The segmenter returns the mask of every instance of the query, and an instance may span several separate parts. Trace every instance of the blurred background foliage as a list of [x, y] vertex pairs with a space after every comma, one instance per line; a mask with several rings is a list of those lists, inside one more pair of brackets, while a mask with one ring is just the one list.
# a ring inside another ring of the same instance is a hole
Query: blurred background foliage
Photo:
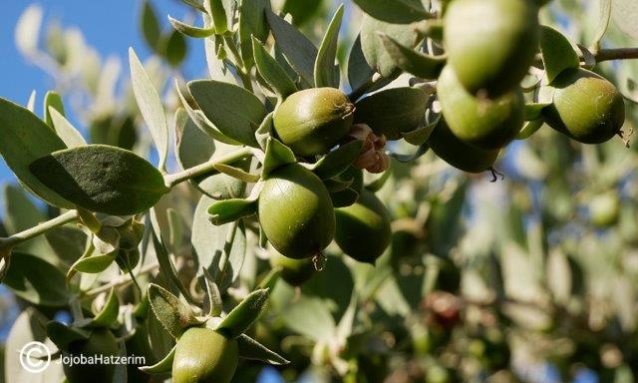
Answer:
[[[579, 145], [545, 126], [531, 138], [511, 144], [496, 165], [505, 178], [492, 183], [488, 173], [468, 177], [428, 152], [413, 164], [392, 163], [392, 175], [378, 194], [393, 216], [393, 243], [374, 267], [343, 257], [335, 246], [329, 247], [326, 268], [298, 290], [280, 280], [273, 286], [270, 309], [250, 334], [273, 350], [279, 350], [293, 363], [277, 370], [244, 361], [233, 381], [275, 380], [374, 382], [437, 382], [460, 381], [531, 382], [568, 381], [635, 382], [638, 378], [638, 176], [638, 147], [633, 139], [627, 149], [619, 138], [597, 146]], [[153, 158], [154, 153], [120, 61], [102, 58], [78, 30], [54, 23], [42, 23], [42, 9], [31, 7], [17, 25], [17, 43], [24, 56], [50, 74], [70, 109], [69, 113], [90, 142], [120, 146]], [[140, 31], [155, 55], [143, 64], [162, 94], [170, 117], [178, 105], [172, 78], [184, 79], [179, 67], [185, 59], [205, 60], [189, 56], [188, 46], [202, 41], [188, 41], [169, 26], [164, 15], [154, 14], [152, 1], [140, 8]], [[187, 287], [195, 275], [197, 214], [193, 215], [201, 193], [190, 185], [181, 185], [155, 207], [164, 232], [173, 234], [169, 247]], [[577, 43], [588, 46], [597, 26], [598, 9], [596, 1], [556, 0], [542, 11], [542, 22], [555, 26]], [[338, 2], [330, 0], [272, 0], [272, 7], [292, 14], [294, 22], [313, 42], [318, 43]], [[5, 208], [0, 233], [14, 234], [56, 213], [33, 204], [17, 186], [4, 185]], [[82, 243], [82, 233], [64, 228], [25, 244], [20, 250], [43, 258], [64, 270], [79, 254], [69, 254], [69, 243]], [[249, 230], [246, 240], [246, 255], [240, 275], [228, 294], [241, 298], [268, 273], [267, 253], [257, 247], [257, 239]], [[633, 79], [638, 79], [638, 64], [629, 60], [604, 63], [594, 69], [616, 84], [628, 99], [638, 99]], [[343, 69], [360, 24], [361, 11], [348, 1], [337, 55]], [[60, 314], [57, 308], [35, 304], [26, 296], [3, 295], [0, 301], [0, 320], [15, 320], [15, 314], [33, 305], [49, 318]], [[603, 47], [632, 47], [636, 42], [612, 24], [603, 41]], [[627, 131], [638, 124], [638, 109], [628, 102]], [[107, 280], [115, 275], [105, 273], [98, 278]], [[411, 150], [398, 144], [395, 150]], [[174, 159], [168, 168], [178, 167]]]

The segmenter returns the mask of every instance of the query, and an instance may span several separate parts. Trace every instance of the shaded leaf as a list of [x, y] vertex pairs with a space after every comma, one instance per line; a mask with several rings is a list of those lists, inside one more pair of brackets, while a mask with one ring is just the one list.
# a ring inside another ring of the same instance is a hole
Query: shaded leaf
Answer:
[[365, 58], [368, 64], [384, 77], [391, 78], [400, 75], [400, 70], [392, 56], [388, 52], [383, 42], [379, 36], [378, 32], [383, 31], [386, 35], [394, 40], [398, 44], [411, 49], [417, 46], [418, 38], [418, 34], [415, 28], [408, 24], [392, 24], [375, 19], [365, 14], [362, 22], [361, 37], [361, 47]]
[[337, 51], [338, 38], [344, 11], [344, 6], [342, 3], [337, 9], [326, 31], [319, 48], [314, 66], [314, 81], [315, 87], [326, 87], [339, 88], [339, 70], [335, 63]]
[[331, 178], [343, 172], [356, 160], [360, 153], [363, 143], [361, 140], [354, 140], [347, 143], [330, 152], [323, 157], [312, 166], [312, 171], [319, 177], [324, 180]]
[[168, 354], [161, 360], [155, 364], [150, 366], [143, 366], [138, 368], [142, 371], [151, 374], [162, 374], [171, 372], [174, 358], [175, 354], [176, 346], [174, 346]]
[[142, 29], [142, 34], [146, 42], [153, 51], [158, 52], [159, 50], [159, 43], [161, 36], [161, 30], [156, 12], [149, 0], [143, 0], [140, 24]]
[[144, 159], [129, 151], [106, 145], [89, 145], [87, 146], [58, 151], [34, 161], [29, 167], [35, 176], [58, 193], [79, 206], [88, 210], [116, 215], [128, 215], [145, 211], [156, 203], [162, 195], [171, 190], [165, 186], [162, 174]]
[[205, 115], [223, 134], [246, 145], [257, 147], [258, 145], [254, 134], [256, 129], [262, 121], [266, 114], [265, 107], [254, 94], [238, 86], [213, 80], [197, 80], [188, 83], [189, 90]]
[[349, 55], [347, 71], [348, 71], [348, 79], [350, 86], [353, 91], [356, 91], [370, 82], [375, 72], [375, 71], [367, 62], [362, 50], [361, 41], [361, 36], [359, 33], [355, 40]]
[[80, 259], [70, 267], [74, 270], [85, 273], [94, 274], [99, 273], [107, 269], [115, 260], [117, 256], [117, 251], [115, 248], [113, 251], [103, 254], [94, 255], [84, 258]]
[[266, 179], [271, 172], [282, 166], [296, 162], [296, 158], [291, 149], [275, 139], [269, 138], [267, 142], [263, 164], [262, 173], [262, 179]]
[[239, 7], [239, 28], [238, 32], [239, 36], [239, 45], [240, 51], [245, 67], [250, 67], [253, 63], [253, 46], [251, 41], [253, 37], [258, 41], [264, 43], [268, 37], [269, 32], [265, 12], [270, 9], [270, 0], [241, 0]]
[[420, 145], [414, 153], [410, 154], [403, 154], [394, 152], [390, 153], [391, 157], [402, 163], [409, 163], [414, 161], [420, 157], [424, 154], [429, 150], [429, 146], [427, 142]]
[[413, 145], [418, 146], [425, 144], [434, 130], [437, 125], [438, 125], [438, 119], [424, 126], [408, 132], [403, 132], [402, 136], [405, 140], [407, 142]]
[[298, 301], [289, 303], [285, 309], [280, 312], [281, 319], [285, 322], [287, 327], [294, 331], [318, 342], [327, 342], [331, 340], [336, 331], [336, 325], [334, 319], [330, 313], [326, 304], [322, 299], [316, 297], [306, 296], [301, 296]]
[[540, 47], [543, 59], [547, 80], [550, 83], [562, 72], [566, 69], [579, 67], [579, 59], [578, 55], [567, 38], [557, 30], [547, 26], [542, 26], [540, 42]]
[[209, 315], [213, 317], [218, 317], [221, 315], [223, 308], [223, 303], [222, 299], [221, 294], [217, 285], [210, 274], [206, 269], [203, 269], [203, 278], [205, 285], [208, 305], [209, 309]]
[[175, 68], [179, 67], [183, 62], [187, 55], [188, 49], [187, 43], [184, 35], [176, 30], [171, 32], [166, 36], [163, 37], [163, 55], [171, 66]]
[[239, 350], [239, 357], [247, 359], [261, 361], [273, 365], [284, 365], [291, 362], [286, 359], [245, 334], [241, 334], [237, 339]]
[[70, 202], [46, 186], [29, 171], [29, 164], [35, 160], [54, 151], [67, 148], [64, 142], [41, 120], [29, 110], [11, 102], [0, 98], [0, 145], [0, 153], [8, 165], [21, 182], [33, 193], [54, 206], [65, 208], [73, 208], [74, 204]]
[[267, 9], [266, 16], [276, 42], [290, 64], [308, 85], [314, 84], [314, 68], [318, 50], [312, 42], [294, 27], [271, 11]]
[[289, 95], [297, 91], [297, 88], [293, 80], [289, 77], [287, 73], [272, 56], [270, 56], [262, 44], [258, 40], [253, 38], [252, 42], [253, 46], [253, 52], [255, 63], [259, 73], [266, 82], [275, 92], [281, 99], [285, 99]]
[[331, 200], [334, 208], [346, 207], [352, 205], [357, 201], [359, 197], [359, 193], [353, 189], [347, 187], [345, 189], [330, 193]]
[[245, 298], [222, 319], [216, 330], [231, 338], [237, 338], [247, 330], [258, 318], [267, 306], [269, 294], [267, 289], [260, 289], [252, 292]]
[[391, 23], [404, 24], [422, 20], [430, 16], [424, 8], [422, 3], [418, 0], [395, 0], [391, 1], [383, 0], [354, 0], [355, 3], [367, 14], [379, 20]]
[[66, 282], [64, 274], [59, 269], [47, 262], [30, 254], [14, 251], [12, 255], [9, 269], [4, 279], [3, 283], [12, 290], [12, 292], [21, 298], [33, 304], [52, 307], [64, 307], [68, 305], [71, 295], [66, 289]]
[[539, 119], [535, 120], [526, 121], [525, 123], [517, 135], [515, 139], [523, 140], [528, 138], [542, 127], [544, 123], [544, 119]]
[[58, 348], [66, 352], [69, 348], [69, 344], [78, 340], [88, 340], [92, 332], [89, 331], [69, 326], [57, 321], [51, 321], [46, 324], [46, 330], [49, 337]]
[[201, 324], [190, 307], [173, 294], [158, 285], [151, 283], [148, 289], [148, 294], [151, 307], [156, 317], [162, 324], [168, 333], [169, 333], [175, 338], [179, 338], [188, 327], [195, 325]]
[[162, 102], [158, 92], [143, 66], [132, 48], [129, 48], [129, 62], [131, 74], [131, 81], [137, 104], [144, 119], [149, 129], [159, 155], [159, 161], [158, 168], [162, 170], [165, 166], [168, 153], [168, 127]]
[[384, 33], [380, 33], [379, 37], [382, 41], [385, 48], [394, 61], [397, 66], [404, 71], [418, 77], [425, 79], [437, 79], [446, 62], [445, 56], [433, 56], [422, 53], [402, 45]]
[[257, 204], [256, 200], [254, 200], [235, 198], [237, 199], [230, 199], [218, 201], [209, 206], [208, 211], [210, 221], [215, 225], [221, 225], [235, 221], [246, 216], [256, 214]]
[[290, 14], [292, 17], [292, 22], [298, 26], [310, 21], [313, 15], [316, 15], [320, 11], [323, 0], [305, 0], [301, 1], [297, 0], [286, 0], [283, 5], [282, 10], [283, 14]]

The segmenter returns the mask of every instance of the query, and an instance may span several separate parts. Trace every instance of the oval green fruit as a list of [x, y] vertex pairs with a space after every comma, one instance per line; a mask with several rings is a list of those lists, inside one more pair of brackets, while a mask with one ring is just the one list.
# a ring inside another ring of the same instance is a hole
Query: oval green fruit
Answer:
[[620, 201], [616, 191], [609, 191], [595, 196], [589, 201], [588, 208], [590, 220], [594, 226], [601, 228], [612, 226], [617, 222], [620, 214]]
[[276, 132], [283, 143], [287, 145], [297, 154], [301, 156], [317, 155], [326, 153], [342, 138], [349, 132], [353, 122], [354, 106], [343, 92], [335, 88], [324, 87], [303, 90], [292, 94], [275, 110], [273, 117], [273, 125]]
[[258, 202], [258, 212], [260, 225], [267, 238], [274, 248], [285, 256], [296, 259], [306, 258], [316, 255], [329, 245], [333, 238], [335, 230], [335, 218], [333, 206], [329, 192], [321, 180], [312, 172], [297, 163], [284, 166], [269, 174], [263, 185]]
[[272, 249], [270, 253], [270, 263], [273, 268], [280, 270], [280, 275], [282, 279], [291, 285], [296, 286], [300, 286], [314, 276], [317, 272], [312, 258], [295, 259], [287, 257]]
[[172, 370], [173, 382], [178, 383], [227, 383], [231, 381], [237, 367], [239, 354], [237, 340], [227, 338], [223, 335], [209, 328], [194, 327], [186, 330], [177, 343], [174, 357]]
[[491, 97], [497, 97], [512, 90], [524, 77], [533, 61], [538, 48], [540, 30], [537, 4], [530, 0], [456, 0], [449, 3], [444, 18], [444, 43], [448, 56], [449, 63], [457, 73], [460, 81], [469, 92], [475, 95], [481, 93]]
[[391, 242], [392, 233], [390, 223], [390, 216], [384, 204], [370, 191], [363, 189], [356, 203], [347, 207], [335, 209], [337, 228], [335, 235], [335, 241], [344, 253], [359, 261], [374, 264], [377, 258], [382, 255]]
[[469, 93], [459, 81], [454, 69], [450, 66], [445, 66], [438, 80], [437, 89], [438, 98], [441, 104], [443, 114], [451, 131], [460, 139], [470, 144], [483, 149], [499, 149], [506, 145], [513, 140], [524, 124], [524, 98], [520, 87], [495, 99], [480, 97], [476, 97]]
[[558, 76], [550, 85], [553, 89], [553, 103], [543, 110], [543, 116], [549, 126], [577, 141], [588, 144], [597, 144], [607, 141], [620, 132], [625, 120], [625, 106], [623, 97], [614, 85], [603, 77], [584, 69], [567, 69]]
[[[107, 358], [119, 355], [119, 347], [116, 339], [110, 330], [106, 328], [96, 328], [91, 334], [87, 340], [78, 340], [71, 342], [68, 346], [68, 355], [63, 355], [75, 358], [93, 358], [99, 356]], [[85, 363], [74, 363], [73, 365], [64, 363], [63, 367], [64, 373], [69, 383], [83, 383], [88, 381], [98, 383], [112, 383], [115, 372], [116, 364], [102, 363], [97, 363], [93, 364]]]
[[496, 149], [487, 150], [476, 147], [461, 140], [455, 136], [447, 125], [446, 121], [442, 118], [428, 139], [428, 144], [435, 154], [449, 164], [456, 168], [469, 173], [479, 173], [490, 169], [496, 160], [500, 150]]

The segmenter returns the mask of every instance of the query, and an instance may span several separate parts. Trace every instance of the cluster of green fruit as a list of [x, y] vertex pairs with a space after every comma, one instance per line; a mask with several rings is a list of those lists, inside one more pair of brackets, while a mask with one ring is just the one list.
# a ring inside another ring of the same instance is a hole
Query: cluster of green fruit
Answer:
[[[365, 141], [359, 156], [343, 173], [349, 173], [349, 187], [359, 195], [356, 201], [348, 206], [335, 207], [329, 189], [320, 178], [300, 162], [283, 165], [267, 175], [259, 195], [258, 212], [260, 225], [274, 251], [271, 260], [274, 266], [282, 270], [282, 278], [294, 285], [300, 285], [315, 272], [316, 257], [334, 240], [344, 253], [359, 261], [373, 263], [388, 247], [391, 235], [390, 216], [384, 205], [373, 192], [364, 188], [362, 168], [372, 167], [378, 169], [378, 162], [386, 160], [384, 170], [387, 166], [387, 158], [384, 153], [375, 159], [374, 154], [379, 148], [365, 146]], [[311, 162], [316, 156], [325, 155], [337, 145], [361, 138], [356, 134], [362, 127], [353, 124], [354, 106], [345, 94], [337, 89], [328, 87], [307, 89], [292, 94], [276, 108], [273, 117], [273, 128], [278, 138], [302, 161]], [[372, 151], [372, 161], [368, 160]]]
[[[438, 78], [437, 93], [442, 110], [442, 120], [429, 138], [429, 145], [437, 155], [455, 167], [468, 172], [481, 172], [491, 168], [501, 149], [518, 136], [526, 120], [525, 99], [520, 83], [535, 62], [541, 35], [541, 27], [538, 18], [539, 4], [526, 0], [454, 0], [449, 5], [443, 19], [443, 43], [449, 60]], [[552, 101], [541, 111], [542, 120], [554, 129], [579, 142], [593, 144], [605, 142], [620, 132], [625, 118], [624, 102], [622, 96], [610, 82], [596, 74], [581, 68], [567, 68], [543, 88], [553, 95]]]

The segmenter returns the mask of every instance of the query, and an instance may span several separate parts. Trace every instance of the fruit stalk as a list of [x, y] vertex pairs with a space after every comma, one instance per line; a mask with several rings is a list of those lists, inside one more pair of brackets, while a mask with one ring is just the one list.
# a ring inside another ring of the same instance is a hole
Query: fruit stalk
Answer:
[[211, 160], [178, 173], [171, 174], [165, 176], [165, 182], [167, 187], [171, 188], [180, 183], [198, 176], [205, 174], [216, 174], [219, 172], [214, 168], [220, 164], [229, 164], [246, 157], [252, 155], [252, 149], [248, 148], [243, 148], [217, 159]]

